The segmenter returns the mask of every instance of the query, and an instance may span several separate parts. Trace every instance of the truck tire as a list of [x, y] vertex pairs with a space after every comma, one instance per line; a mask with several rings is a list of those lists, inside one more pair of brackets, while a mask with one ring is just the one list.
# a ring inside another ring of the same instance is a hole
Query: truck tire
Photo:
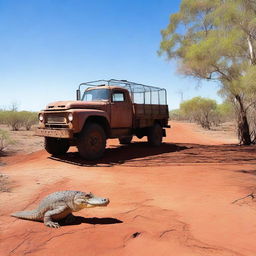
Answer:
[[86, 125], [78, 139], [78, 143], [77, 145], [79, 153], [81, 157], [88, 160], [92, 160], [99, 159], [104, 153], [106, 145], [106, 135], [104, 130], [99, 124], [95, 123], [90, 123]]
[[163, 130], [160, 124], [156, 123], [155, 122], [154, 126], [150, 127], [148, 133], [147, 137], [148, 139], [148, 143], [153, 146], [160, 146], [162, 142], [163, 137], [163, 133], [162, 129]]
[[54, 156], [61, 155], [65, 154], [68, 150], [70, 146], [69, 143], [70, 142], [66, 139], [55, 138], [49, 137], [45, 137], [44, 146], [46, 151], [50, 154]]
[[121, 144], [125, 144], [123, 145], [127, 144], [130, 144], [132, 140], [133, 136], [129, 136], [125, 137], [119, 138], [119, 143]]

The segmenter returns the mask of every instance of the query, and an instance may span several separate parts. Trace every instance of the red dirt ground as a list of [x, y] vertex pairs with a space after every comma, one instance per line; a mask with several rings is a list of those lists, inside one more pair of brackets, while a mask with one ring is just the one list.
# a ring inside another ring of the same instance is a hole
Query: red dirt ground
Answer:
[[[0, 168], [0, 172], [8, 175], [11, 192], [0, 192], [0, 255], [33, 255], [120, 256], [132, 255], [147, 256], [200, 256], [256, 256], [256, 203], [250, 197], [234, 202], [234, 200], [241, 198], [255, 191], [256, 173], [256, 151], [255, 146], [248, 147], [224, 144], [229, 143], [229, 139], [218, 138], [197, 132], [191, 124], [173, 123], [164, 144], [159, 148], [149, 148], [145, 142], [134, 142], [128, 146], [119, 146], [116, 140], [111, 140], [103, 160], [96, 162], [89, 162], [81, 160], [73, 148], [65, 157], [52, 159], [44, 150], [30, 154], [4, 158], [0, 159], [8, 164]], [[47, 228], [41, 223], [11, 218], [9, 214], [16, 211], [33, 209], [44, 196], [56, 190], [72, 190], [91, 191], [100, 196], [110, 197], [111, 202], [108, 207], [85, 209], [75, 214], [77, 218], [74, 224], [56, 229]]]

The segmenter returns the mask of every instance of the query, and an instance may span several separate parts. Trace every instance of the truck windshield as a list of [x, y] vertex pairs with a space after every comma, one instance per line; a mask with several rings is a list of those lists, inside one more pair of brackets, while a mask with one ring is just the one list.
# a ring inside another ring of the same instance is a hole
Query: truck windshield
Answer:
[[109, 100], [109, 90], [107, 89], [95, 89], [93, 90], [85, 91], [82, 98], [83, 101], [88, 101], [86, 102], [93, 101], [105, 101]]

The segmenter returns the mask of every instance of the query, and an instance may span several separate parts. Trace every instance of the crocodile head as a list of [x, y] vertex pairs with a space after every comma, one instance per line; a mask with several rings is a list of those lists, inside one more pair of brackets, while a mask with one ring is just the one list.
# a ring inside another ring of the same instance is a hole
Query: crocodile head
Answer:
[[94, 194], [90, 193], [88, 193], [80, 192], [76, 194], [74, 198], [74, 203], [77, 207], [81, 209], [84, 208], [100, 207], [107, 206], [109, 203], [110, 202], [108, 198], [104, 198], [95, 196]]

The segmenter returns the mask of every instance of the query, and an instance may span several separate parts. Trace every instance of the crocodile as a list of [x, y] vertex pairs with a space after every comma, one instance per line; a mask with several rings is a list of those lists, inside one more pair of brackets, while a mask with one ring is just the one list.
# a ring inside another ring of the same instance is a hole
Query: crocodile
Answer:
[[58, 220], [65, 219], [65, 222], [71, 222], [75, 219], [71, 212], [76, 212], [81, 210], [84, 208], [88, 208], [100, 206], [107, 206], [110, 202], [108, 198], [104, 198], [98, 197], [91, 193], [87, 193], [78, 191], [59, 191], [48, 195], [41, 201], [36, 209], [29, 211], [22, 211], [10, 214], [11, 216], [22, 219], [38, 221], [44, 222], [45, 225], [52, 228], [59, 228], [60, 224], [54, 221]]

